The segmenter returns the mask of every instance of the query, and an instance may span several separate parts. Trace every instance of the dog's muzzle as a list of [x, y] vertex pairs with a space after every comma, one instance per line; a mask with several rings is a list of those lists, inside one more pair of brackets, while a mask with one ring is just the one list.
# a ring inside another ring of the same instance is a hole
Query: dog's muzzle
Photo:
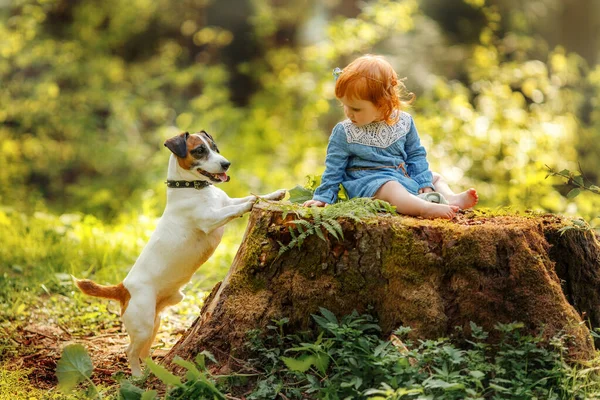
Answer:
[[211, 181], [216, 182], [228, 182], [230, 181], [230, 177], [224, 172], [220, 173], [211, 173], [207, 171], [197, 168], [197, 171], [201, 174], [209, 178]]

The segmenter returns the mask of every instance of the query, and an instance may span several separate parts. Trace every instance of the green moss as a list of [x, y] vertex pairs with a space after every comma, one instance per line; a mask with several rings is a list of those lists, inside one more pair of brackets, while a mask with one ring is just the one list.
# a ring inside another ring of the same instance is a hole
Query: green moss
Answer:
[[272, 254], [273, 250], [265, 239], [269, 223], [269, 218], [257, 218], [254, 225], [248, 227], [242, 244], [243, 248], [240, 248], [236, 257], [241, 256], [241, 260], [234, 260], [234, 266], [239, 269], [236, 273], [232, 275], [229, 285], [230, 290], [234, 292], [241, 290], [249, 290], [253, 292], [264, 289], [266, 285], [266, 281], [264, 276], [258, 272], [269, 265], [265, 262], [261, 262], [261, 254]]
[[423, 283], [435, 262], [432, 258], [423, 256], [428, 253], [428, 244], [416, 237], [414, 232], [411, 229], [395, 224], [391, 226], [393, 235], [387, 243], [390, 247], [385, 249], [383, 256], [383, 272], [384, 277], [401, 276], [403, 280], [408, 284], [418, 285]]

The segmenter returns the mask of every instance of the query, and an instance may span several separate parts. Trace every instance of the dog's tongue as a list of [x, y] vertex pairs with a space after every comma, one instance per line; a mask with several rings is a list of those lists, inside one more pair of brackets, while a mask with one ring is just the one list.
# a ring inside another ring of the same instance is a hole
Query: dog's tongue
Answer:
[[231, 179], [230, 178], [226, 173], [221, 173], [216, 175], [222, 182], [227, 182]]

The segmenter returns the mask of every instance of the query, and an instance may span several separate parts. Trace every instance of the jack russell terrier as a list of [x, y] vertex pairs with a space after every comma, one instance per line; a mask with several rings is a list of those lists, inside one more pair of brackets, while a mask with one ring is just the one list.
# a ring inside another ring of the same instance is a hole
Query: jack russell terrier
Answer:
[[[161, 311], [166, 307], [179, 303], [185, 296], [179, 291], [191, 278], [194, 273], [213, 253], [221, 240], [225, 224], [251, 210], [257, 199], [255, 195], [233, 199], [212, 184], [230, 181], [227, 173], [230, 162], [221, 155], [212, 137], [205, 130], [194, 134], [184, 133], [167, 140], [164, 144], [172, 153], [169, 160], [167, 184], [167, 201], [165, 210], [148, 242], [130, 271], [121, 283], [111, 286], [103, 286], [89, 280], [74, 280], [80, 290], [88, 295], [118, 300], [121, 305], [121, 317], [131, 341], [126, 351], [133, 376], [141, 376], [140, 359], [146, 359], [150, 353], [150, 349], [159, 327]], [[280, 190], [261, 197], [268, 200], [278, 200], [284, 197], [286, 190]]]

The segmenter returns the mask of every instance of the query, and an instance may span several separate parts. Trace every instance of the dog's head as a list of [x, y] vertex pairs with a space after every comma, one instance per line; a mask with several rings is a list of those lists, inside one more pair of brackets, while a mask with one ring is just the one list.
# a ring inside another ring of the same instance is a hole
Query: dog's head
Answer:
[[164, 145], [177, 157], [178, 165], [182, 168], [189, 171], [198, 176], [199, 180], [207, 180], [214, 183], [227, 182], [230, 178], [226, 173], [231, 163], [219, 153], [218, 148], [213, 139], [206, 131], [201, 131], [193, 134], [185, 132], [178, 135], [165, 141]]

